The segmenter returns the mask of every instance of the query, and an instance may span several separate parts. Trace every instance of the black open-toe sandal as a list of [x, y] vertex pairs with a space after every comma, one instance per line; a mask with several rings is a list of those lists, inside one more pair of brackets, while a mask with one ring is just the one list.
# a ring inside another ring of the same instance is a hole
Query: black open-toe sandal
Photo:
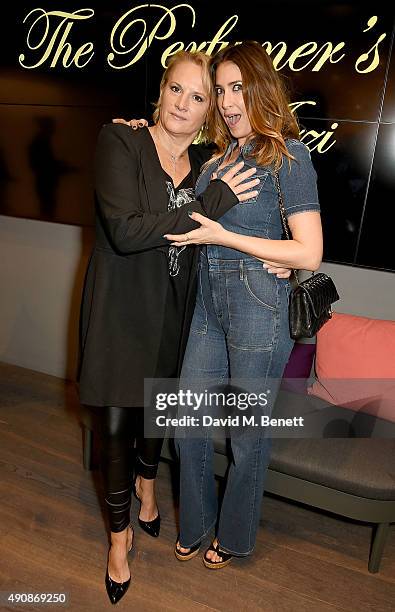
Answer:
[[[232, 561], [233, 555], [225, 552], [220, 549], [218, 540], [216, 544], [212, 543], [206, 551], [203, 557], [203, 562], [206, 567], [210, 569], [220, 569], [226, 566]], [[212, 551], [216, 553], [221, 557], [222, 561], [213, 561], [207, 558], [207, 552]]]
[[199, 552], [201, 544], [201, 542], [199, 542], [195, 545], [189, 548], [189, 552], [182, 552], [180, 549], [180, 543], [178, 538], [177, 540], [174, 551], [176, 558], [181, 561], [187, 561], [195, 557]]

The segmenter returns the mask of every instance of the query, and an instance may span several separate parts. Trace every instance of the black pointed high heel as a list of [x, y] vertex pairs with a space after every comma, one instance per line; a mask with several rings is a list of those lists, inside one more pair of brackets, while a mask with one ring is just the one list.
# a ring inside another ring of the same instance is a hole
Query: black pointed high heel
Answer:
[[[138, 517], [138, 522], [142, 530], [152, 537], [158, 537], [160, 533], [160, 527], [161, 521], [160, 514], [158, 508], [158, 516], [153, 519], [154, 520], [148, 521], [144, 521]], [[140, 511], [141, 509], [141, 500], [137, 494], [136, 487], [136, 481], [134, 481], [133, 486], [133, 492], [136, 498], [140, 503]]]
[[[108, 569], [108, 562], [107, 565], [107, 569], [105, 579], [105, 584], [107, 593], [111, 603], [114, 605], [119, 602], [121, 598], [125, 595], [130, 585], [131, 581], [131, 575], [127, 581], [119, 583], [112, 579], [109, 574]], [[128, 553], [130, 552], [133, 544], [133, 538], [132, 543], [128, 551]]]
[[141, 528], [148, 534], [153, 537], [158, 537], [160, 533], [160, 525], [161, 521], [159, 512], [158, 511], [158, 516], [154, 519], [151, 521], [143, 521], [142, 519], [138, 518], [138, 522]]
[[116, 604], [126, 593], [129, 587], [131, 581], [131, 577], [126, 581], [119, 583], [115, 581], [110, 577], [107, 569], [105, 580], [105, 584], [108, 596], [112, 604]]

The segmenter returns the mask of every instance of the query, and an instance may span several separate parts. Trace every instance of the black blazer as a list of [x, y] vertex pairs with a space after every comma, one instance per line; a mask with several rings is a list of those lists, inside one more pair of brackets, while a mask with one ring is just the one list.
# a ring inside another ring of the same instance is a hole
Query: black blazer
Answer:
[[[169, 242], [162, 236], [167, 233], [184, 233], [200, 226], [188, 216], [188, 210], [193, 210], [217, 220], [239, 200], [223, 181], [214, 180], [198, 199], [173, 211], [167, 211], [168, 199], [164, 176], [152, 138], [147, 128], [135, 131], [124, 125], [108, 124], [103, 127], [99, 135], [95, 163], [96, 217], [96, 239], [86, 275], [80, 318], [80, 398], [82, 403], [97, 406], [144, 406], [144, 377], [152, 378], [155, 374], [164, 314], [166, 293], [169, 280], [167, 253]], [[198, 248], [191, 245], [194, 250], [194, 260], [188, 290], [179, 361], [179, 371], [182, 362], [195, 302]], [[210, 156], [210, 152], [202, 146], [190, 145], [189, 154], [194, 184], [202, 165]]]

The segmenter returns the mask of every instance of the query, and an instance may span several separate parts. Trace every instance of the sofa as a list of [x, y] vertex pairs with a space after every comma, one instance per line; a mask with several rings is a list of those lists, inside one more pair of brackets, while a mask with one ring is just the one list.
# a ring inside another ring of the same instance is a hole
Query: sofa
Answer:
[[[265, 492], [321, 509], [347, 518], [372, 524], [373, 529], [368, 565], [369, 573], [378, 572], [383, 551], [391, 523], [395, 522], [395, 376], [392, 372], [395, 350], [395, 322], [388, 321], [384, 326], [374, 325], [373, 319], [337, 314], [318, 334], [313, 376], [305, 376], [311, 364], [300, 366], [300, 354], [306, 352], [313, 358], [313, 348], [296, 346], [287, 368], [272, 414], [276, 419], [302, 415], [307, 427], [290, 435], [286, 429], [273, 434], [271, 459], [265, 483]], [[84, 465], [87, 470], [92, 467], [93, 419], [91, 410], [84, 408], [82, 414], [84, 437]], [[222, 478], [231, 459], [225, 437], [215, 437], [215, 473]], [[162, 459], [173, 461], [177, 459], [174, 449], [174, 440], [169, 436], [163, 444]], [[391, 357], [387, 367], [386, 350]], [[325, 358], [332, 353], [332, 364]], [[384, 361], [377, 358], [377, 350], [379, 355], [384, 355]], [[296, 364], [291, 364], [296, 354]]]

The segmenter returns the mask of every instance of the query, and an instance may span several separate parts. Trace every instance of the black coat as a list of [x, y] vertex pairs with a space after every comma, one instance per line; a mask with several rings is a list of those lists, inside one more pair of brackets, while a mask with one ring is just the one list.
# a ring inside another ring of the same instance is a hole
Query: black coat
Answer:
[[[193, 210], [217, 220], [238, 201], [232, 190], [222, 181], [213, 181], [199, 199], [172, 211], [167, 211], [168, 199], [164, 177], [152, 138], [147, 128], [135, 131], [124, 125], [108, 124], [103, 127], [98, 138], [95, 166], [96, 214], [96, 239], [86, 275], [80, 318], [80, 398], [82, 403], [97, 406], [143, 406], [144, 377], [153, 378], [156, 371], [169, 277], [167, 257], [169, 242], [162, 236], [167, 233], [185, 233], [199, 226], [188, 215], [188, 210]], [[198, 248], [190, 245], [195, 251], [189, 284], [179, 359], [179, 371], [187, 339], [195, 301]], [[188, 149], [194, 184], [201, 166], [211, 154], [203, 147], [193, 145]]]

